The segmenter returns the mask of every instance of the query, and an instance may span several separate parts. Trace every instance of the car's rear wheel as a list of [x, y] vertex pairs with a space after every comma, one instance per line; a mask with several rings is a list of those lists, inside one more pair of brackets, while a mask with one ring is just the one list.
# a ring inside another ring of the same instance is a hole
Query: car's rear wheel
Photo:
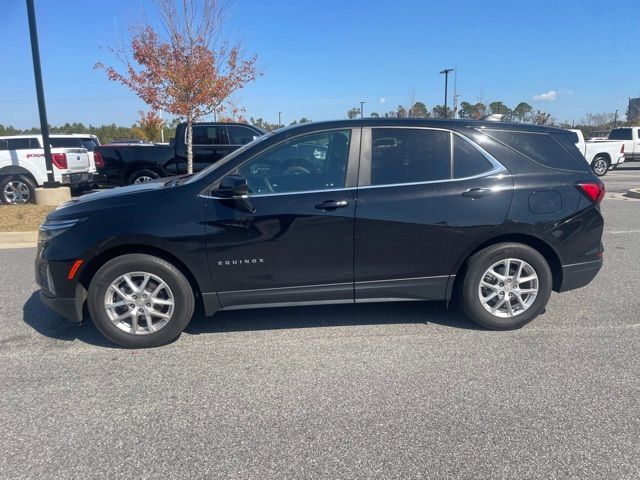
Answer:
[[519, 328], [532, 320], [543, 311], [549, 299], [552, 287], [552, 275], [548, 263], [538, 251], [526, 245], [515, 243], [502, 243], [487, 247], [473, 255], [468, 261], [462, 288], [462, 307], [464, 312], [472, 321], [486, 328], [502, 330]]
[[35, 200], [35, 191], [36, 185], [30, 178], [24, 175], [12, 175], [8, 176], [0, 177], [0, 199], [3, 204], [18, 204], [33, 203]]
[[609, 168], [610, 164], [608, 159], [604, 157], [598, 157], [593, 161], [591, 166], [593, 171], [596, 175], [600, 177], [605, 175]]
[[130, 174], [127, 181], [127, 184], [131, 184], [146, 183], [154, 180], [160, 178], [160, 175], [156, 171], [149, 169], [139, 169]]
[[113, 259], [103, 265], [94, 276], [89, 288], [88, 303], [90, 314], [96, 326], [107, 338], [120, 345], [134, 348], [155, 347], [171, 342], [179, 336], [190, 320], [194, 310], [194, 296], [191, 286], [180, 270], [170, 263], [155, 256], [140, 254], [128, 254]]

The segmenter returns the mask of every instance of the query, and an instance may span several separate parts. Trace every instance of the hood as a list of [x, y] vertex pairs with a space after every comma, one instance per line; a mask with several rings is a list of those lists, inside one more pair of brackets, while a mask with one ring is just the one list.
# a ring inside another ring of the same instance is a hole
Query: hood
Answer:
[[73, 199], [61, 205], [48, 215], [48, 219], [55, 220], [68, 218], [91, 214], [98, 214], [102, 210], [127, 207], [140, 206], [140, 203], [150, 201], [171, 191], [174, 187], [165, 185], [168, 179], [164, 178], [156, 181], [121, 187], [117, 187], [110, 189], [87, 194]]

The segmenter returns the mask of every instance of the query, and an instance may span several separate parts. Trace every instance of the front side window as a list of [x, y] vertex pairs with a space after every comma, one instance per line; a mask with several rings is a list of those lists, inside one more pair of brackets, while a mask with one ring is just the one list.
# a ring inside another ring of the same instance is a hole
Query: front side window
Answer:
[[348, 161], [351, 135], [351, 130], [339, 130], [312, 134], [292, 139], [263, 153], [257, 155], [237, 169], [234, 173], [245, 176], [253, 196], [277, 193], [285, 193], [344, 188]]
[[243, 145], [249, 143], [253, 141], [254, 137], [259, 136], [256, 132], [246, 127], [229, 125], [227, 128], [229, 139], [229, 143], [232, 145]]
[[420, 129], [388, 128], [374, 128], [372, 132], [371, 185], [384, 185], [443, 180], [451, 178], [451, 156], [450, 133], [445, 131]]
[[224, 126], [204, 125], [197, 125], [192, 127], [192, 145], [224, 145], [228, 144], [226, 136], [226, 129]]

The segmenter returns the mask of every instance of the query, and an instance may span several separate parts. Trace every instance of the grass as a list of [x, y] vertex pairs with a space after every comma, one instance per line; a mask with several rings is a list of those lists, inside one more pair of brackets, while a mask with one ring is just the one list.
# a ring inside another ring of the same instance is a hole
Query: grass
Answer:
[[56, 207], [50, 206], [42, 206], [28, 204], [24, 205], [0, 205], [0, 232], [20, 232], [33, 231], [37, 230], [40, 225], [44, 220], [47, 214]]

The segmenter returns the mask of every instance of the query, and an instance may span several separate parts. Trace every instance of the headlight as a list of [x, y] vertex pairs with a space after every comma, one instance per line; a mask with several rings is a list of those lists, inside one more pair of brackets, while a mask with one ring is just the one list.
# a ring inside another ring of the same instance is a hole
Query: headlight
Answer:
[[40, 226], [39, 231], [38, 240], [41, 241], [50, 240], [55, 237], [68, 230], [74, 226], [83, 219], [70, 219], [68, 220], [47, 220]]

